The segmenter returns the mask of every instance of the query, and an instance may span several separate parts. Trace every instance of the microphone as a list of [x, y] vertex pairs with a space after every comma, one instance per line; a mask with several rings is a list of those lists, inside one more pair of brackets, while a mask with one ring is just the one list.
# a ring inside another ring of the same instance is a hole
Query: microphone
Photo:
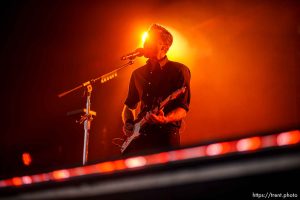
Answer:
[[121, 57], [121, 60], [125, 60], [129, 59], [131, 60], [138, 56], [139, 57], [143, 56], [144, 54], [144, 49], [142, 48], [137, 48], [136, 50], [132, 52]]

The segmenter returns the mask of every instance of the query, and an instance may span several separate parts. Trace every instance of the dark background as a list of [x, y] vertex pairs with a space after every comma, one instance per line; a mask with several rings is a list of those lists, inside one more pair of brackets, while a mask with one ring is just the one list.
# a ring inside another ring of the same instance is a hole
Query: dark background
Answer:
[[[69, 117], [65, 113], [85, 107], [85, 99], [81, 90], [60, 99], [57, 94], [110, 71], [123, 64], [119, 57], [139, 46], [141, 35], [153, 23], [159, 23], [176, 31], [174, 39], [182, 42], [173, 48], [174, 55], [169, 57], [185, 64], [190, 68], [192, 75], [191, 87], [192, 91], [192, 103], [182, 131], [182, 146], [237, 137], [289, 130], [300, 127], [300, 82], [299, 78], [300, 38], [300, 1], [283, 0], [269, 1], [149, 1], [1, 1], [1, 50], [0, 54], [1, 74], [1, 122], [0, 153], [1, 165], [0, 177], [81, 164], [83, 143], [83, 126], [74, 123], [79, 116]], [[98, 113], [92, 124], [89, 154], [90, 163], [118, 156], [118, 149], [110, 140], [121, 135], [121, 112], [127, 92], [128, 83], [132, 70], [144, 63], [145, 59], [139, 58], [134, 65], [120, 72], [117, 78], [104, 84], [98, 83], [94, 86], [92, 101], [92, 109]], [[22, 165], [22, 152], [29, 152], [32, 157], [32, 165], [28, 167]]]

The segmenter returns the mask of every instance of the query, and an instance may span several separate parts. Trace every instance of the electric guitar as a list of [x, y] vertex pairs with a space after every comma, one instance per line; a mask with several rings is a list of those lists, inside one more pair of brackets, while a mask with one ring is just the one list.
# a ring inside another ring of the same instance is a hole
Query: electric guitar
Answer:
[[[124, 153], [125, 151], [132, 142], [132, 141], [136, 139], [141, 135], [140, 131], [141, 129], [147, 122], [144, 115], [144, 117], [141, 118], [136, 120], [133, 128], [133, 132], [131, 136], [127, 137], [126, 139], [121, 146], [121, 153]], [[159, 105], [154, 108], [150, 113], [156, 114], [167, 105], [170, 101], [175, 99], [180, 95], [184, 93], [186, 89], [186, 87], [185, 86], [175, 91], [166, 98], [161, 102], [160, 101]]]

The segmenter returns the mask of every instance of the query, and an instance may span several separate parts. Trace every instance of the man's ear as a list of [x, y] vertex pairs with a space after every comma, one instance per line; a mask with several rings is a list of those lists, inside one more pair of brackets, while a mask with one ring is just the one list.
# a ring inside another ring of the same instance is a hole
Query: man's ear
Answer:
[[163, 45], [161, 48], [161, 50], [163, 50], [167, 52], [169, 48], [168, 45]]

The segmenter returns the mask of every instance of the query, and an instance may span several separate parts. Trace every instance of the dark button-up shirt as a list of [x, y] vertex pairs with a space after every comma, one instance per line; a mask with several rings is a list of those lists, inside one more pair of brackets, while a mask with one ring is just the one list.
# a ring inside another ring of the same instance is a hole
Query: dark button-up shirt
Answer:
[[[154, 64], [149, 61], [143, 66], [137, 69], [132, 73], [129, 86], [128, 95], [126, 99], [125, 104], [131, 109], [135, 109], [139, 101], [141, 101], [141, 111], [138, 117], [144, 116], [146, 112], [152, 110], [156, 105], [163, 100], [175, 91], [183, 86], [187, 87], [185, 93], [181, 95], [177, 98], [166, 105], [166, 106], [163, 110], [166, 115], [173, 110], [179, 107], [183, 108], [187, 111], [189, 110], [190, 98], [190, 72], [188, 68], [184, 65], [180, 63], [167, 60], [165, 57], [166, 61], [163, 67], [158, 63]], [[152, 130], [161, 130], [165, 131], [170, 132], [178, 131], [181, 124], [181, 121], [160, 125], [158, 124], [151, 125]]]

